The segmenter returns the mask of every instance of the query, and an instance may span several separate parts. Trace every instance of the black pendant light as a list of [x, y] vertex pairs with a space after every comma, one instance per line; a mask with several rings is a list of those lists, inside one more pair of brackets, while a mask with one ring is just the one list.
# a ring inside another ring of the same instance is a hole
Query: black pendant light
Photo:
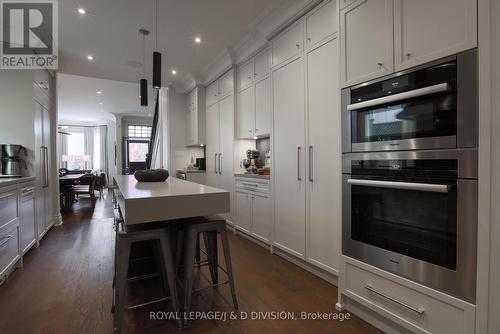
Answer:
[[159, 1], [155, 0], [156, 17], [155, 18], [155, 25], [156, 33], [155, 31], [156, 45], [156, 50], [153, 54], [153, 88], [156, 89], [160, 89], [161, 87], [161, 56], [162, 56], [160, 52], [158, 52], [158, 2]]
[[143, 77], [140, 81], [140, 96], [141, 106], [148, 106], [148, 92], [147, 81], [145, 71], [146, 66], [145, 65], [146, 58], [145, 55], [145, 38], [149, 33], [149, 31], [143, 28], [139, 29], [140, 34], [143, 36]]

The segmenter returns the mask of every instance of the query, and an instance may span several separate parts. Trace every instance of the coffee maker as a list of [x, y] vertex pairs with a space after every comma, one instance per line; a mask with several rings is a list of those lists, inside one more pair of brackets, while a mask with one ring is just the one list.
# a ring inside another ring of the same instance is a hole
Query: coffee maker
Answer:
[[26, 155], [26, 150], [23, 146], [19, 145], [9, 144], [3, 144], [1, 152], [2, 152], [1, 165], [1, 174], [13, 177], [14, 176], [20, 176], [21, 172], [22, 154]]
[[247, 158], [242, 160], [240, 164], [241, 167], [246, 169], [246, 174], [258, 174], [258, 169], [257, 164], [260, 153], [260, 152], [256, 150], [252, 150], [248, 149], [246, 153]]

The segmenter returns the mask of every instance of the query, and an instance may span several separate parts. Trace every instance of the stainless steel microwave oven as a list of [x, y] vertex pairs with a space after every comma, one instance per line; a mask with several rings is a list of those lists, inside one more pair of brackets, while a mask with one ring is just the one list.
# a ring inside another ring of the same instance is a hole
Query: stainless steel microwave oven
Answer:
[[375, 80], [351, 87], [342, 90], [342, 148], [344, 153], [354, 152], [430, 149], [469, 148], [477, 147], [478, 135], [478, 77], [477, 48], [456, 55]]

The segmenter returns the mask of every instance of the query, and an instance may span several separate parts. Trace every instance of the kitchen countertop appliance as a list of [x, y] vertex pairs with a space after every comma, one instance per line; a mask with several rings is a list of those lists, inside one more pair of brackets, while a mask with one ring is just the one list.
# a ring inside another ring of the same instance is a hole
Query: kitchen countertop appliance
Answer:
[[247, 158], [242, 160], [240, 163], [240, 167], [246, 169], [246, 173], [249, 174], [258, 174], [258, 168], [257, 164], [259, 156], [260, 156], [260, 152], [256, 150], [254, 150], [249, 149], [246, 153]]
[[21, 176], [21, 164], [25, 162], [22, 159], [23, 156], [26, 156], [26, 150], [23, 146], [19, 145], [9, 144], [3, 144], [2, 147], [1, 170], [1, 174], [5, 176], [6, 175], [10, 177], [14, 177]]

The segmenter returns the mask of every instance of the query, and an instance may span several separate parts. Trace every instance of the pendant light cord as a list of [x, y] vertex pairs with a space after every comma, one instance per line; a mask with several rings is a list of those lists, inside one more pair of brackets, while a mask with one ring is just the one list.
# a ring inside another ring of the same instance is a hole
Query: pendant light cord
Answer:
[[155, 35], [156, 39], [156, 51], [158, 51], [158, 0], [155, 0], [155, 27], [156, 31]]
[[145, 59], [145, 34], [143, 34], [143, 76], [145, 79], [145, 66], [146, 68]]

